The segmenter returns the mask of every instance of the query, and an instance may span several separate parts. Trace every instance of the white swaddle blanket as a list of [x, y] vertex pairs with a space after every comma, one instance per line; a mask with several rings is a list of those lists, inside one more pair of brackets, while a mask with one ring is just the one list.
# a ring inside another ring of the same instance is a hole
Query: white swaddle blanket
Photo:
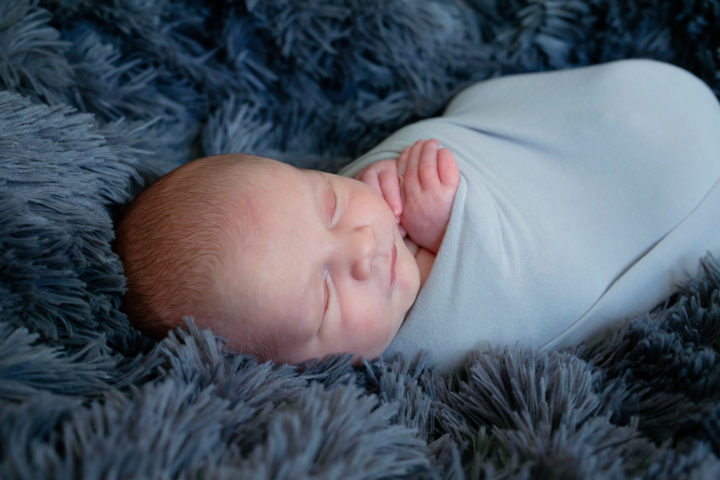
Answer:
[[615, 322], [642, 314], [669, 296], [689, 274], [694, 274], [704, 253], [720, 251], [720, 107], [711, 91], [695, 77], [681, 69], [657, 62], [635, 60], [549, 73], [517, 75], [479, 83], [463, 91], [449, 105], [443, 115], [404, 127], [340, 172], [350, 177], [372, 162], [397, 157], [404, 147], [421, 138], [436, 138], [454, 153], [462, 175], [446, 234], [431, 271], [405, 321], [386, 353], [402, 352], [411, 356], [426, 349], [434, 365], [446, 370], [457, 366], [470, 350], [485, 343], [553, 349], [580, 341]]

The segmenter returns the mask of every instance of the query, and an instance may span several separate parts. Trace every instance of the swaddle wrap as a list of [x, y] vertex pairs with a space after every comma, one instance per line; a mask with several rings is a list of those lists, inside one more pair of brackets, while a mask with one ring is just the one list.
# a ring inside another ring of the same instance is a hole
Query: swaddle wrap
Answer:
[[401, 352], [411, 356], [426, 349], [433, 364], [444, 370], [458, 366], [469, 351], [484, 344], [556, 348], [580, 341], [616, 322], [641, 314], [668, 297], [681, 282], [698, 269], [699, 259], [707, 251], [720, 252], [720, 186], [720, 109], [712, 92], [692, 75], [675, 67], [651, 61], [625, 61], [573, 70], [506, 77], [472, 85], [452, 100], [443, 115], [404, 127], [340, 172], [350, 177], [369, 164], [393, 157], [420, 138], [436, 138], [456, 155], [461, 177], [447, 230], [431, 271], [405, 321], [385, 355]]

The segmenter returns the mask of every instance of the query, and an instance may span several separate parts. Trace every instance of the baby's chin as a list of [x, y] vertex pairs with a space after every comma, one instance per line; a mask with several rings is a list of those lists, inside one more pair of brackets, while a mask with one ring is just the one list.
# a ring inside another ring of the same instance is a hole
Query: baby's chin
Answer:
[[396, 276], [396, 286], [399, 292], [403, 292], [405, 301], [403, 319], [414, 303], [418, 295], [421, 288], [421, 280], [420, 269], [414, 255], [408, 247], [401, 236], [400, 241], [396, 243], [397, 247]]

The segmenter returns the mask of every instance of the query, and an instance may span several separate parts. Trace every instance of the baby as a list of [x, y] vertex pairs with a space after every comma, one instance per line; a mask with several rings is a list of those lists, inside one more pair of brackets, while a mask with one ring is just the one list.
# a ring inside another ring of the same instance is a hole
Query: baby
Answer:
[[235, 349], [283, 362], [295, 362], [344, 351], [372, 358], [379, 356], [393, 339], [432, 265], [447, 224], [459, 178], [456, 161], [448, 149], [438, 149], [438, 140], [419, 141], [402, 152], [398, 159], [372, 164], [357, 176], [368, 183], [318, 171], [300, 169], [266, 158], [244, 155], [224, 155], [197, 160], [175, 170], [149, 187], [135, 200], [117, 228], [116, 248], [123, 261], [128, 282], [126, 309], [137, 326], [150, 333], [161, 334], [180, 323], [182, 315], [190, 315], [228, 340]]
[[423, 349], [440, 369], [454, 369], [469, 351], [483, 343], [556, 348], [583, 340], [621, 320], [644, 313], [671, 294], [707, 251], [720, 252], [720, 106], [707, 86], [683, 70], [656, 62], [635, 60], [558, 72], [510, 76], [473, 85], [454, 98], [442, 116], [406, 126], [336, 175], [299, 169], [268, 159], [244, 155], [229, 155], [196, 160], [170, 173], [138, 196], [117, 228], [117, 248], [129, 281], [124, 307], [135, 324], [147, 332], [162, 334], [188, 316], [227, 339], [232, 348], [276, 361], [295, 362], [341, 352], [373, 358], [386, 352], [413, 355]]

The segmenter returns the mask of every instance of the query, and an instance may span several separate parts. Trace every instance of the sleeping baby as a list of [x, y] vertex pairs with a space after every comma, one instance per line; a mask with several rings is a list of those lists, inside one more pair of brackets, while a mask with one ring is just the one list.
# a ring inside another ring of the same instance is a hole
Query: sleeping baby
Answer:
[[[124, 262], [128, 283], [126, 309], [137, 326], [151, 333], [161, 333], [178, 324], [183, 315], [189, 315], [227, 339], [232, 347], [259, 357], [293, 363], [341, 351], [369, 357], [378, 357], [394, 337], [432, 264], [432, 254], [401, 234], [396, 216], [378, 192], [360, 181], [312, 170], [303, 170], [266, 158], [243, 155], [225, 155], [196, 160], [168, 174], [142, 193], [133, 203], [118, 229], [117, 249]], [[399, 157], [400, 168], [406, 168], [404, 220], [411, 211], [410, 201], [426, 207], [426, 229], [418, 239], [432, 238], [435, 252], [448, 218], [459, 176], [453, 157], [445, 149], [438, 155], [444, 168], [451, 168], [452, 186], [435, 185], [423, 191], [419, 172], [436, 159], [437, 142], [418, 142]], [[374, 166], [364, 176], [386, 179]], [[406, 222], [405, 228], [412, 233], [414, 223]], [[427, 222], [431, 215], [438, 218], [434, 225]]]
[[404, 127], [336, 175], [297, 168], [269, 159], [246, 155], [215, 156], [188, 163], [155, 182], [135, 199], [117, 227], [116, 249], [123, 262], [128, 283], [123, 306], [134, 324], [148, 333], [162, 335], [189, 315], [227, 340], [230, 348], [266, 359], [294, 363], [335, 353], [353, 353], [357, 358], [426, 351], [432, 363], [444, 371], [458, 366], [469, 351], [482, 345], [519, 345], [535, 348], [557, 348], [583, 341], [623, 320], [642, 314], [666, 298], [699, 267], [698, 259], [708, 252], [720, 252], [720, 224], [716, 213], [720, 204], [720, 108], [712, 92], [699, 80], [679, 68], [651, 61], [631, 60], [564, 71], [517, 75], [474, 84], [455, 97], [441, 116]]

